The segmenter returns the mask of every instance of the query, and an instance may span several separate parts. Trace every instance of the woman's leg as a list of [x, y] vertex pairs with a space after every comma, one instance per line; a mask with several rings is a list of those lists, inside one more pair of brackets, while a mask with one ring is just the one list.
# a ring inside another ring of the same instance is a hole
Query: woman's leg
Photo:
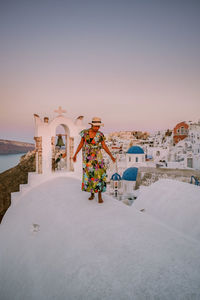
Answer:
[[98, 192], [98, 203], [103, 203], [105, 201], [103, 201], [101, 192]]

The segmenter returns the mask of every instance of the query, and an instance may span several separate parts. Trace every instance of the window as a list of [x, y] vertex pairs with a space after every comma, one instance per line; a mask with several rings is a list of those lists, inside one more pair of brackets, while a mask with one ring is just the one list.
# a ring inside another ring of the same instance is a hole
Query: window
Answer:
[[184, 134], [185, 132], [185, 130], [183, 126], [181, 128], [181, 134]]
[[193, 166], [193, 159], [191, 158], [187, 158], [187, 167], [192, 168]]
[[136, 162], [138, 162], [138, 157], [136, 157]]
[[157, 151], [156, 154], [156, 156], [160, 156], [160, 151]]
[[131, 162], [131, 157], [129, 155], [129, 162]]

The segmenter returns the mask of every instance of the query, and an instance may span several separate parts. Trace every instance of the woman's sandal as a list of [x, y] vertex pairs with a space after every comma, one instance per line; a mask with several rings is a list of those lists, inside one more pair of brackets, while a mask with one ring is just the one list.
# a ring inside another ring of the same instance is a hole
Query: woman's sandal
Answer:
[[90, 194], [92, 195], [87, 199], [89, 200], [93, 200], [95, 196], [94, 194]]

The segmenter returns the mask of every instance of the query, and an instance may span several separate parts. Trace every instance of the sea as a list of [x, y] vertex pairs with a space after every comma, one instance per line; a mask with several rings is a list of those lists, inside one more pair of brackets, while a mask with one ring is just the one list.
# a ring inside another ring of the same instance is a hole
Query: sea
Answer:
[[22, 153], [18, 154], [8, 154], [0, 155], [0, 173], [1, 173], [15, 166], [19, 163], [21, 156], [25, 154], [26, 153]]

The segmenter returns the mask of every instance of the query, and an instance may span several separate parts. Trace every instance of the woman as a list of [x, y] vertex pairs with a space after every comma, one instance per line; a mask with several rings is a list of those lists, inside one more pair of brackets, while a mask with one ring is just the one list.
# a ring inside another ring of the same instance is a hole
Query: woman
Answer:
[[103, 148], [110, 156], [113, 162], [117, 161], [112, 155], [105, 143], [105, 137], [103, 133], [98, 129], [103, 125], [100, 118], [94, 117], [91, 123], [91, 128], [83, 130], [79, 133], [81, 136], [81, 141], [77, 148], [77, 149], [73, 157], [73, 161], [76, 162], [76, 156], [83, 146], [82, 156], [83, 154], [83, 171], [82, 190], [92, 193], [88, 200], [94, 199], [96, 193], [98, 192], [98, 202], [103, 203], [102, 195], [101, 193], [106, 191], [106, 169], [102, 155], [101, 148]]

